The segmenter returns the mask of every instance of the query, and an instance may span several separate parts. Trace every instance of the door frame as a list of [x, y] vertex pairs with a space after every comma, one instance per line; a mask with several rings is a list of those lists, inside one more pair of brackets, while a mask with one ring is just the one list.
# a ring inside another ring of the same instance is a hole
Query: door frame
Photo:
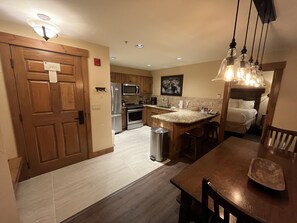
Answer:
[[[278, 62], [263, 64], [262, 66], [262, 70], [265, 71], [274, 71], [269, 100], [267, 108], [267, 113], [264, 122], [262, 131], [261, 142], [263, 142], [263, 135], [268, 125], [272, 125], [274, 115], [280, 89], [283, 73], [284, 70], [286, 66], [286, 61], [281, 61], [283, 62]], [[220, 120], [219, 137], [219, 141], [222, 142], [224, 141], [225, 126], [226, 124], [228, 105], [230, 94], [231, 84], [230, 82], [226, 82], [224, 86], [224, 92]]]
[[10, 46], [18, 46], [52, 52], [65, 54], [80, 57], [82, 66], [82, 73], [84, 88], [84, 93], [86, 121], [87, 141], [87, 148], [88, 158], [93, 158], [92, 145], [91, 122], [90, 109], [89, 86], [88, 63], [89, 54], [88, 50], [73, 47], [44, 41], [20, 36], [2, 32], [0, 32], [0, 53], [5, 84], [12, 121], [16, 143], [18, 155], [19, 156], [23, 157], [24, 163], [22, 170], [21, 180], [29, 178], [29, 174], [28, 157], [26, 153], [26, 146], [23, 126], [21, 121], [20, 114], [21, 114], [18, 102], [18, 96], [15, 75], [13, 67], [12, 54], [11, 56]]

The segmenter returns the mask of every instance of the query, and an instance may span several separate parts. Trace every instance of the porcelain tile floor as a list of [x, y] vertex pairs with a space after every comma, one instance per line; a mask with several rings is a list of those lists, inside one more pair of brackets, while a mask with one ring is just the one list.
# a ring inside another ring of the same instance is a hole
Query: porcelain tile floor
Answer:
[[144, 126], [144, 127], [123, 132], [115, 136], [115, 143], [114, 152], [98, 157], [91, 159], [29, 179], [20, 183], [18, 187], [17, 195], [17, 203], [20, 216], [21, 222], [25, 223], [42, 222], [47, 222], [51, 223], [60, 222], [116, 191], [163, 165], [165, 163], [154, 162], [149, 159], [150, 147], [149, 149], [150, 131], [150, 127]]

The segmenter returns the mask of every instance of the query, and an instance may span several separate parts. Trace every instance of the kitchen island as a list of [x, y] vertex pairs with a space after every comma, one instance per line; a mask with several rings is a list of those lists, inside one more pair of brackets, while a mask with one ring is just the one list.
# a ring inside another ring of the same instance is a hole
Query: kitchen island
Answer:
[[202, 125], [210, 120], [216, 116], [216, 115], [183, 109], [178, 109], [174, 112], [157, 115], [152, 116], [153, 122], [153, 127], [161, 127], [167, 129], [168, 131], [169, 140], [168, 157], [171, 160], [176, 158], [180, 155], [183, 148], [183, 136], [185, 132], [191, 129], [202, 126]]

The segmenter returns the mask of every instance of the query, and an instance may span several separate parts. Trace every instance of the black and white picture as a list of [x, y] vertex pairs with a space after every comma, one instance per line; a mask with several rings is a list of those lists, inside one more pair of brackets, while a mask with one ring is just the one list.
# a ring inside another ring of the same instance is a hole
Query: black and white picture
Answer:
[[161, 95], [167, 95], [178, 96], [182, 96], [183, 79], [183, 75], [175, 75], [173, 76], [162, 76], [161, 79]]

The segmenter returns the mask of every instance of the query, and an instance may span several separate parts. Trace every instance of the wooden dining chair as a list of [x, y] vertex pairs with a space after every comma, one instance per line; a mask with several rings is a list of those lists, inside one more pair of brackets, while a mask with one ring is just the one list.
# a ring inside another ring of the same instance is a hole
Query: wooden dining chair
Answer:
[[271, 148], [279, 150], [289, 151], [297, 153], [297, 142], [296, 144], [297, 138], [297, 131], [287, 130], [279, 128], [272, 126], [267, 126], [266, 130], [264, 134], [264, 144], [267, 148]]
[[[217, 191], [209, 181], [208, 179], [203, 178], [202, 183], [202, 195], [203, 223], [222, 223], [229, 222], [254, 223], [265, 222], [261, 220], [253, 217], [246, 213], [246, 212], [230, 201], [222, 196], [220, 192]], [[213, 210], [209, 204], [209, 196], [213, 201]], [[220, 210], [224, 210], [220, 215]]]

